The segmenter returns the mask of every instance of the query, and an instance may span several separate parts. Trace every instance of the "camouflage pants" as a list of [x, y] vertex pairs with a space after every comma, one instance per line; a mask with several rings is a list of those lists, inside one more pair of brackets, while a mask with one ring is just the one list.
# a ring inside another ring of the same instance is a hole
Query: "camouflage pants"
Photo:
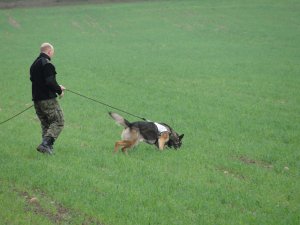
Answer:
[[36, 112], [36, 113], [41, 123], [42, 133], [42, 137], [52, 137], [55, 139], [57, 139], [62, 130], [64, 126], [64, 118], [63, 113], [56, 99], [52, 99], [39, 101], [34, 101], [34, 105]]

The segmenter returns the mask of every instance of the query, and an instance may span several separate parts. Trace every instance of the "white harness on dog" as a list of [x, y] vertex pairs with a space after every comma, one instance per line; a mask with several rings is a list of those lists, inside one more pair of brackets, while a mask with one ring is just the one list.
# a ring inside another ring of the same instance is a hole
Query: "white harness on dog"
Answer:
[[158, 123], [154, 122], [154, 123], [158, 129], [158, 130], [160, 134], [164, 132], [169, 132], [167, 128], [164, 126]]

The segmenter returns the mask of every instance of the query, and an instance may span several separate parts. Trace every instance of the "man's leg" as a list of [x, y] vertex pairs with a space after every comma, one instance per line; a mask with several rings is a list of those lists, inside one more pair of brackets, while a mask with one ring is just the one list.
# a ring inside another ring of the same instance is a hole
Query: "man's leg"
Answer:
[[41, 152], [42, 153], [47, 153], [51, 154], [52, 152], [50, 145], [48, 144], [50, 139], [46, 138], [45, 137], [46, 134], [48, 129], [49, 129], [50, 124], [48, 120], [48, 117], [44, 110], [45, 110], [47, 103], [44, 101], [36, 101], [38, 102], [34, 102], [34, 105], [36, 113], [39, 119], [41, 124], [42, 134], [42, 143], [37, 147], [37, 151]]
[[47, 116], [43, 111], [41, 105], [44, 103], [40, 102], [35, 102], [34, 105], [36, 113], [36, 115], [37, 115], [39, 119], [41, 124], [42, 134], [42, 138], [44, 137], [47, 132], [47, 131], [49, 128], [50, 124], [48, 120]]
[[60, 107], [59, 104], [56, 99], [50, 99], [52, 100], [48, 100], [48, 107], [47, 112], [48, 118], [50, 125], [45, 135], [45, 137], [49, 137], [50, 139], [50, 145], [53, 149], [53, 145], [56, 139], [57, 139], [64, 127], [64, 119], [63, 112]]
[[64, 126], [64, 120], [62, 111], [56, 99], [51, 99], [49, 100], [45, 100], [35, 103], [36, 107], [37, 114], [41, 122], [43, 133], [43, 140], [42, 142], [37, 148], [38, 151], [51, 154], [53, 153], [53, 146], [54, 142], [58, 137], [62, 130]]

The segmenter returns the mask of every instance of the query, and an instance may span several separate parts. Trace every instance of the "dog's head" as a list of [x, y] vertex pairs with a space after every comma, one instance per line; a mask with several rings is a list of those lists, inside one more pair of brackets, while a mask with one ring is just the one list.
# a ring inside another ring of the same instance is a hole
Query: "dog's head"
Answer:
[[173, 130], [170, 126], [165, 123], [159, 123], [164, 126], [168, 129], [169, 133], [169, 139], [167, 143], [165, 144], [170, 148], [174, 148], [176, 150], [180, 148], [182, 144], [182, 140], [184, 136], [184, 134], [179, 135], [178, 133]]
[[178, 135], [179, 134], [174, 131], [172, 131], [169, 137], [169, 141], [167, 143], [168, 147], [172, 148], [173, 147], [174, 149], [178, 149], [180, 148], [182, 144], [182, 140], [184, 136], [184, 134]]

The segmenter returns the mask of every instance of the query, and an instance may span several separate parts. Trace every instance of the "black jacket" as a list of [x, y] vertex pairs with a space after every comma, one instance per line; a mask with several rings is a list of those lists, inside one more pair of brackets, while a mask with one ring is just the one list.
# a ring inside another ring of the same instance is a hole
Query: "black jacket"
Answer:
[[63, 92], [62, 91], [56, 80], [56, 71], [54, 65], [49, 61], [51, 60], [49, 56], [43, 53], [41, 53], [38, 58], [34, 61], [30, 68], [30, 79], [32, 83], [32, 100], [35, 101], [45, 100], [49, 99], [56, 98], [58, 93], [59, 95]]

